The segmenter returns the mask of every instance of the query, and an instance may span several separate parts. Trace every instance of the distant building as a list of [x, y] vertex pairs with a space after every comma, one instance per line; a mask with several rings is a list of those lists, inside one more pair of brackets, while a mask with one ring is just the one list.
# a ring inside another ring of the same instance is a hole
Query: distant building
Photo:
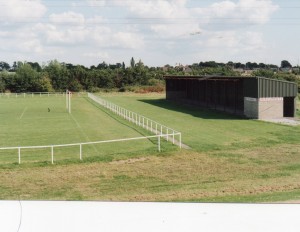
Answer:
[[292, 68], [280, 68], [280, 72], [281, 71], [285, 73], [291, 73], [292, 72]]

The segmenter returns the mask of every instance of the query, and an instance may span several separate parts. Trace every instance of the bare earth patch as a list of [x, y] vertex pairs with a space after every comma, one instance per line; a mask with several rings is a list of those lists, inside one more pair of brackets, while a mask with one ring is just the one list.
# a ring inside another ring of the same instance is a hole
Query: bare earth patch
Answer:
[[110, 164], [130, 164], [134, 163], [148, 160], [148, 158], [144, 157], [140, 157], [142, 158], [135, 158], [123, 160], [118, 160], [110, 162]]

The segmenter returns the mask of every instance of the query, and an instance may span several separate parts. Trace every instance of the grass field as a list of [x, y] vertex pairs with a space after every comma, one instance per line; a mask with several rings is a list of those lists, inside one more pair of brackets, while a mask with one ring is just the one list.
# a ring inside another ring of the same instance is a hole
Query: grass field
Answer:
[[[147, 134], [143, 131], [121, 121], [117, 118], [113, 116], [109, 116], [107, 112], [101, 109], [91, 101], [84, 97], [78, 97], [74, 96], [72, 99], [72, 114], [67, 113], [65, 97], [61, 96], [39, 97], [37, 96], [33, 98], [29, 97], [23, 98], [4, 98], [0, 99], [0, 147], [33, 146], [55, 145], [97, 141], [137, 137]], [[143, 140], [136, 141], [120, 142], [112, 144], [104, 144], [84, 145], [83, 150], [84, 158], [108, 159], [110, 160], [123, 153], [147, 152], [149, 150], [156, 150], [155, 141]], [[43, 148], [39, 149], [22, 149], [22, 163], [37, 161], [50, 161], [50, 148]], [[55, 161], [79, 158], [79, 145], [73, 147], [55, 148]], [[18, 158], [18, 150], [0, 150], [0, 164], [17, 162]]]
[[[252, 120], [248, 120], [229, 115], [206, 110], [198, 110], [166, 101], [163, 94], [105, 94], [105, 98], [119, 105], [153, 119], [182, 132], [183, 142], [193, 149], [180, 151], [166, 145], [162, 153], [154, 152], [150, 143], [148, 150], [140, 151], [125, 153], [121, 156], [117, 156], [111, 151], [111, 159], [94, 160], [94, 162], [69, 162], [52, 165], [37, 164], [11, 165], [3, 166], [0, 170], [1, 179], [0, 199], [19, 199], [96, 200], [163, 201], [219, 202], [264, 202], [300, 199], [300, 126], [289, 126]], [[90, 103], [85, 106], [98, 115], [104, 112]], [[82, 124], [80, 113], [73, 111], [72, 115]], [[93, 120], [91, 115], [90, 121], [86, 124], [91, 124]]]

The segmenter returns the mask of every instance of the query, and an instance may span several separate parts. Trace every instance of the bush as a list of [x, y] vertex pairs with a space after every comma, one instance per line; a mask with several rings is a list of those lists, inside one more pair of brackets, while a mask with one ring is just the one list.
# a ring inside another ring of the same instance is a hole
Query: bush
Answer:
[[135, 92], [138, 93], [149, 93], [154, 92], [159, 93], [164, 92], [165, 89], [164, 86], [160, 85], [155, 85], [157, 86], [149, 86], [141, 87], [141, 88], [136, 90]]
[[119, 87], [119, 92], [126, 92], [126, 89], [123, 85], [120, 89]]

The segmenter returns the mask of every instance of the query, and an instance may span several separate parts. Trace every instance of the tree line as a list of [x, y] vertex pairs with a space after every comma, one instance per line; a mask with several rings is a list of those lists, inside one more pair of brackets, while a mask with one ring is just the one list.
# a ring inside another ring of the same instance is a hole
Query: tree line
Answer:
[[157, 86], [163, 89], [164, 84], [163, 75], [209, 75], [232, 76], [239, 76], [242, 74], [236, 69], [247, 69], [254, 70], [251, 75], [256, 76], [264, 76], [270, 78], [283, 79], [291, 81], [296, 81], [300, 85], [296, 71], [287, 73], [281, 72], [275, 72], [274, 69], [285, 68], [292, 68], [292, 65], [287, 61], [281, 61], [281, 68], [274, 65], [257, 64], [249, 62], [245, 64], [229, 62], [227, 63], [217, 63], [213, 61], [203, 62], [184, 66], [179, 64], [175, 66], [166, 65], [163, 67], [148, 67], [140, 60], [136, 63], [133, 57], [131, 58], [129, 67], [125, 66], [124, 62], [114, 64], [100, 63], [96, 66], [87, 67], [80, 65], [75, 65], [67, 63], [62, 63], [56, 60], [51, 61], [41, 67], [38, 62], [14, 62], [12, 66], [5, 62], [0, 62], [0, 92], [43, 92], [64, 91], [68, 89], [72, 91], [88, 91], [95, 92], [104, 89], [118, 89], [121, 91], [125, 91], [131, 87], [136, 86]]

